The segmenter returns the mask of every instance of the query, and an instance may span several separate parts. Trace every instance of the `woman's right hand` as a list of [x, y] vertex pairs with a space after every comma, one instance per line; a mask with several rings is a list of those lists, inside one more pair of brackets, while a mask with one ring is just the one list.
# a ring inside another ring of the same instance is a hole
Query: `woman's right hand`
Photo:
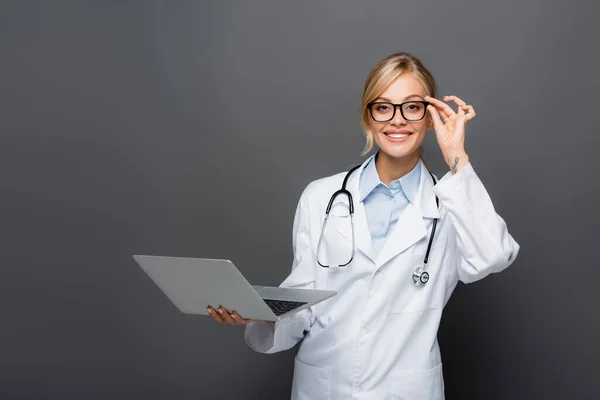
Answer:
[[221, 306], [216, 309], [211, 306], [208, 306], [207, 309], [211, 318], [216, 321], [223, 324], [238, 325], [243, 325], [247, 324], [251, 322], [255, 322], [256, 320], [242, 318], [236, 311], [231, 312]]

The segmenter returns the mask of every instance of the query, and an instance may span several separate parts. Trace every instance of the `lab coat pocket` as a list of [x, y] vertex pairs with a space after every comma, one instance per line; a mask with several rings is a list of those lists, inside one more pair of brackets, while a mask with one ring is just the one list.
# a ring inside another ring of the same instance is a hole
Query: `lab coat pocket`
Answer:
[[392, 294], [390, 311], [390, 314], [403, 314], [429, 310], [443, 307], [444, 299], [444, 285], [439, 283], [444, 281], [444, 277], [440, 275], [440, 270], [439, 266], [429, 263], [426, 270], [429, 275], [429, 281], [425, 284], [416, 285], [413, 279], [413, 274], [417, 268], [423, 267], [423, 261], [426, 254], [413, 254], [405, 261], [401, 261], [391, 281], [394, 286], [390, 291]]
[[307, 364], [301, 361], [296, 356], [295, 360], [292, 387], [292, 400], [325, 400], [330, 399], [330, 381], [331, 371], [325, 368]]
[[405, 370], [393, 371], [391, 374], [391, 391], [393, 400], [444, 400], [444, 384], [443, 380], [442, 363], [437, 366], [429, 370], [417, 371]]

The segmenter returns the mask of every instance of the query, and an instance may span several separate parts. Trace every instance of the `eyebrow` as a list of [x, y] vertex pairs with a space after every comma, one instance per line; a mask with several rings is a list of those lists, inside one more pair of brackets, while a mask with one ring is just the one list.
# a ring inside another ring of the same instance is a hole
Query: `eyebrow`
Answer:
[[[421, 96], [417, 94], [414, 94], [407, 96], [401, 101], [404, 101], [413, 98], [418, 98], [423, 99], [422, 96]], [[388, 102], [393, 102], [389, 99], [384, 97], [379, 97], [374, 100], [375, 101], [382, 100]]]

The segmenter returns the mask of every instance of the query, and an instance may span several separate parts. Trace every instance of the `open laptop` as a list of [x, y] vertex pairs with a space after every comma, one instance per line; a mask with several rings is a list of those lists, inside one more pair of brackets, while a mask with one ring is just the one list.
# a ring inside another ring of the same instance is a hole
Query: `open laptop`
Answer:
[[134, 259], [147, 274], [181, 312], [191, 314], [208, 315], [207, 306], [217, 307], [222, 306], [231, 312], [236, 311], [242, 318], [259, 320], [276, 321], [323, 301], [335, 295], [336, 291], [258, 286], [251, 285], [231, 261], [222, 259], [171, 257], [141, 255], [133, 255]]

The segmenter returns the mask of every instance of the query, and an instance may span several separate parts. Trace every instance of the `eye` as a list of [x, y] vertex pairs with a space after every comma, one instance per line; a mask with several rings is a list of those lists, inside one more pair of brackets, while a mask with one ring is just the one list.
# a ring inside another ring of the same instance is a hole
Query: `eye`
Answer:
[[414, 102], [410, 103], [407, 103], [405, 106], [405, 110], [412, 111], [417, 111], [421, 110], [423, 106], [422, 103]]
[[389, 111], [392, 108], [387, 104], [376, 104], [376, 108], [375, 106], [376, 111], [383, 112]]

